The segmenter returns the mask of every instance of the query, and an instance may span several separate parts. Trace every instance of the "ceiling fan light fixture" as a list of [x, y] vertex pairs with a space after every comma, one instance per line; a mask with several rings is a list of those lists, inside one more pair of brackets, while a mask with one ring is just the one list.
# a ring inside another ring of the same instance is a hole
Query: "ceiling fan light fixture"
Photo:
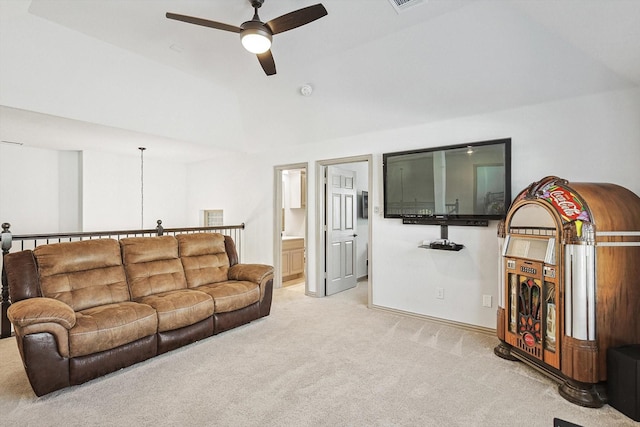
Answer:
[[247, 51], [256, 54], [260, 54], [269, 50], [271, 46], [272, 35], [261, 23], [250, 21], [242, 25], [242, 30], [240, 34], [242, 44]]
[[243, 46], [250, 52], [256, 54], [259, 63], [266, 75], [270, 76], [276, 74], [275, 62], [270, 48], [273, 35], [282, 33], [310, 23], [327, 15], [327, 9], [320, 3], [298, 9], [275, 18], [265, 23], [260, 20], [258, 10], [263, 4], [265, 0], [248, 0], [254, 10], [254, 16], [250, 21], [246, 21], [240, 26], [231, 25], [202, 18], [168, 12], [166, 14], [166, 18], [196, 25], [239, 34]]

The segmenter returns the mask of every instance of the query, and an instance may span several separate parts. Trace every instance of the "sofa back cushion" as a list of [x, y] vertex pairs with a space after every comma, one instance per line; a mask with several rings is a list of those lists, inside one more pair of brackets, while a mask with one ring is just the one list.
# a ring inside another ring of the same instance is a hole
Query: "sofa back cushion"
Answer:
[[178, 256], [178, 242], [174, 236], [161, 236], [159, 237], [140, 237], [124, 238], [120, 240], [124, 265], [129, 284], [132, 300], [153, 294], [186, 288], [186, 281], [182, 265]]
[[128, 301], [130, 297], [120, 253], [120, 247], [117, 241], [113, 239], [96, 239], [73, 242], [68, 242], [38, 246], [33, 251], [38, 267], [42, 296], [59, 300], [72, 307], [74, 311], [78, 311], [97, 306]]
[[192, 288], [207, 284], [222, 282], [228, 280], [229, 262], [229, 258], [226, 251], [225, 240], [225, 236], [218, 233], [194, 233], [192, 234], [182, 234], [176, 236], [179, 244], [180, 256], [184, 269], [188, 287]]

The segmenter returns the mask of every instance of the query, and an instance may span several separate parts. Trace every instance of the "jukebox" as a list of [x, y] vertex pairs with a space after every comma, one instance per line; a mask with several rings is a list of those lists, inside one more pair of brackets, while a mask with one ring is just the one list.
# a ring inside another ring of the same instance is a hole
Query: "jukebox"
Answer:
[[606, 403], [607, 348], [640, 343], [640, 198], [632, 192], [618, 185], [599, 183], [571, 183], [556, 177], [548, 177], [532, 184], [516, 197], [498, 231], [501, 251], [497, 318], [497, 333], [500, 343], [494, 350], [495, 354], [506, 359], [523, 361], [560, 382], [559, 391], [564, 398], [582, 406], [599, 407]]

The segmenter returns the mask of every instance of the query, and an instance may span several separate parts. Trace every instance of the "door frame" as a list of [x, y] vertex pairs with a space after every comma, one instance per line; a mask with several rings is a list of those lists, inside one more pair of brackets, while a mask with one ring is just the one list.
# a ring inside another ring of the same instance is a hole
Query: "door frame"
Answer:
[[373, 214], [373, 207], [375, 203], [375, 192], [373, 191], [373, 154], [322, 160], [316, 161], [316, 175], [315, 179], [316, 183], [316, 206], [315, 237], [316, 245], [315, 249], [316, 255], [316, 296], [321, 297], [326, 297], [326, 284], [325, 277], [326, 267], [325, 263], [326, 257], [326, 248], [324, 224], [323, 218], [326, 213], [325, 198], [325, 174], [327, 166], [331, 166], [352, 163], [366, 162], [368, 173], [368, 192], [369, 196], [368, 211], [368, 236], [369, 242], [367, 250], [367, 257], [368, 261], [367, 268], [368, 283], [367, 298], [367, 307], [372, 308], [372, 291], [373, 287], [372, 262], [373, 232], [372, 234]]
[[[273, 243], [274, 275], [273, 284], [274, 289], [282, 287], [282, 230], [283, 212], [282, 208], [283, 202], [283, 189], [282, 183], [283, 173], [285, 170], [300, 169], [304, 169], [308, 177], [308, 163], [297, 163], [293, 164], [281, 165], [274, 166], [274, 184], [275, 192], [273, 234]], [[308, 245], [308, 226], [309, 222], [308, 213], [308, 207], [305, 205], [305, 230], [304, 232], [305, 246]], [[308, 257], [305, 253], [305, 265], [304, 269], [305, 281], [305, 291], [308, 291]], [[308, 197], [308, 183], [305, 191]]]

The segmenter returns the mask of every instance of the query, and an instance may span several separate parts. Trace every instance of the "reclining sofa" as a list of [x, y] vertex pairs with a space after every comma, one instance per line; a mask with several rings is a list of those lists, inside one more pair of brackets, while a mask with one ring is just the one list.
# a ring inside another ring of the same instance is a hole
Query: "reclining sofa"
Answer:
[[8, 316], [13, 325], [21, 358], [31, 385], [36, 395], [40, 396], [65, 387], [76, 385], [263, 317], [270, 313], [273, 277], [273, 267], [260, 264], [239, 264], [234, 242], [229, 236], [213, 233], [194, 233], [172, 236], [101, 239], [43, 245], [36, 248], [6, 255], [4, 261], [12, 304], [8, 310]]

